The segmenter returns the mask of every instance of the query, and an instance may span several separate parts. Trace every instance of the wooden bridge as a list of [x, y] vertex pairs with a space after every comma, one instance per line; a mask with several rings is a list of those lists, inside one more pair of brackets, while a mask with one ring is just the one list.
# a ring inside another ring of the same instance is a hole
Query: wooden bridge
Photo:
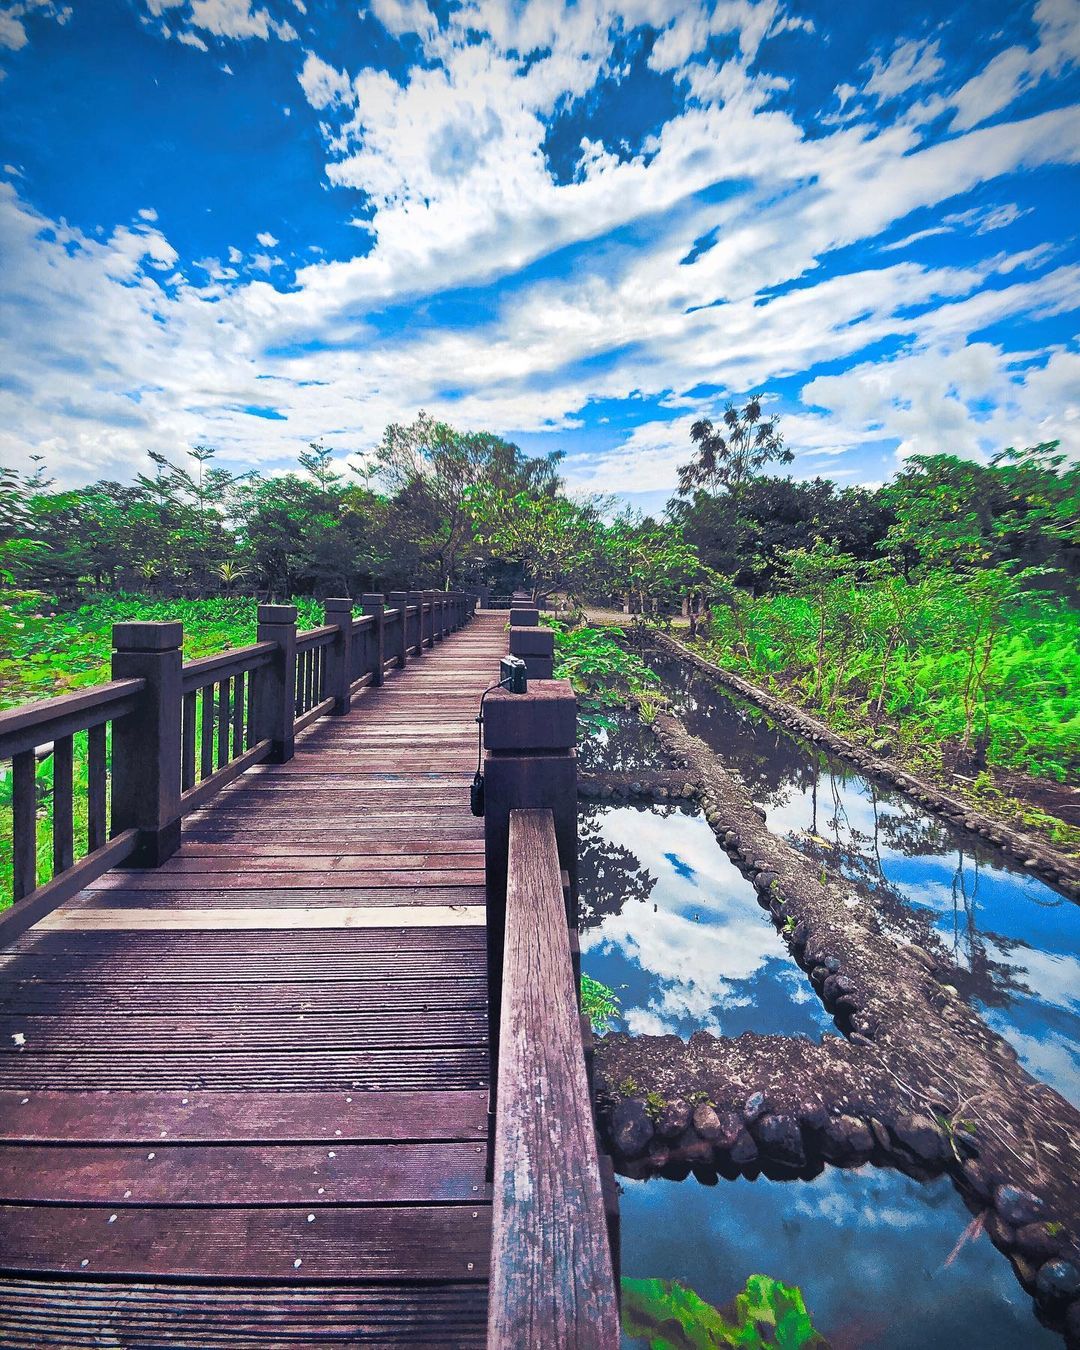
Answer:
[[[507, 650], [507, 614], [474, 613], [463, 594], [413, 592], [328, 603], [324, 626], [297, 634], [292, 606], [262, 606], [256, 644], [185, 664], [179, 624], [116, 624], [112, 684], [0, 714], [0, 759], [12, 758], [15, 904], [0, 915], [0, 1338], [3, 1346], [188, 1346], [371, 1344], [525, 1347], [616, 1346], [620, 1337], [602, 1159], [597, 1155], [572, 963], [575, 843], [574, 701], [568, 685], [541, 678], [524, 694], [490, 691], [485, 706], [486, 818], [470, 814], [479, 703]], [[39, 886], [37, 766], [52, 749], [52, 878]], [[535, 673], [550, 675], [550, 639], [527, 609], [512, 618], [511, 637]]]

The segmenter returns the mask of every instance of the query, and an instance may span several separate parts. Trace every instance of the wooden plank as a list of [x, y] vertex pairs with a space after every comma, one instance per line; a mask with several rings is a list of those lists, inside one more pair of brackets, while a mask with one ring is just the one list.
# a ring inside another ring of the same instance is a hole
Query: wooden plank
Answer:
[[296, 981], [281, 972], [275, 981], [226, 979], [181, 982], [163, 976], [155, 981], [149, 966], [142, 971], [142, 979], [118, 983], [99, 977], [79, 980], [31, 980], [7, 983], [0, 991], [0, 1013], [41, 1014], [78, 1013], [89, 1007], [98, 1012], [144, 1013], [154, 1016], [171, 1016], [194, 1005], [214, 1013], [277, 1014], [357, 1011], [374, 1006], [379, 1008], [439, 1010], [486, 1006], [486, 983], [479, 972], [470, 977], [463, 974], [459, 962], [443, 971], [438, 968], [415, 974], [404, 971], [385, 971], [365, 979], [354, 973], [350, 978]]
[[350, 886], [350, 877], [357, 877], [356, 885], [366, 889], [394, 887], [449, 887], [482, 885], [484, 877], [483, 867], [437, 869], [432, 867], [415, 872], [409, 869], [370, 869], [354, 872], [331, 870], [303, 871], [220, 871], [207, 874], [204, 883], [200, 875], [170, 870], [167, 865], [161, 869], [145, 871], [129, 869], [100, 876], [85, 887], [99, 896], [117, 891], [140, 892], [191, 890], [193, 886], [204, 885], [209, 889], [235, 891], [281, 890], [331, 886], [341, 889]]
[[339, 1138], [372, 1142], [482, 1139], [486, 1133], [487, 1091], [428, 1092], [419, 1097], [410, 1092], [256, 1092], [243, 1094], [197, 1090], [189, 1092], [17, 1091], [0, 1091], [0, 1140], [48, 1143], [78, 1141], [103, 1144], [154, 1143], [166, 1129], [171, 1143], [200, 1142], [326, 1142]]
[[[116, 1052], [152, 1049], [164, 1055], [211, 1054], [248, 1048], [252, 1050], [360, 1050], [406, 1044], [417, 1047], [480, 1043], [487, 1019], [485, 1004], [469, 1008], [425, 1009], [394, 1007], [345, 1012], [233, 1014], [210, 1008], [195, 1018], [188, 1009], [146, 1015], [114, 1010], [67, 1011], [64, 1015], [21, 1013], [0, 1015], [0, 1057], [22, 1058], [27, 1047], [37, 1054], [67, 1053], [111, 1043]], [[21, 1033], [26, 1043], [12, 1044], [12, 1037]]]
[[[257, 875], [274, 857], [288, 857], [289, 876], [315, 872], [324, 877], [336, 877], [343, 874], [389, 870], [394, 872], [433, 869], [444, 871], [479, 870], [483, 881], [483, 855], [481, 850], [463, 851], [449, 843], [442, 847], [423, 851], [390, 853], [385, 843], [380, 853], [343, 852], [297, 856], [295, 848], [287, 847], [272, 851], [268, 848], [250, 848], [241, 855], [223, 845], [197, 855], [186, 850], [167, 863], [169, 875], [205, 878], [206, 885], [216, 885], [218, 876], [238, 873], [241, 864], [253, 867]], [[275, 878], [280, 874], [268, 873]]]
[[618, 1302], [607, 1235], [590, 1096], [586, 1079], [554, 827], [551, 811], [511, 812], [493, 1190], [493, 1226], [490, 1274], [488, 1344], [494, 1350], [514, 1350], [525, 1345], [617, 1349], [620, 1343]]
[[360, 1270], [370, 1279], [483, 1279], [490, 1231], [490, 1209], [482, 1205], [328, 1209], [309, 1223], [304, 1208], [223, 1210], [173, 1208], [117, 1209], [115, 1222], [103, 1209], [64, 1206], [0, 1206], [0, 1270], [180, 1278], [255, 1278], [284, 1280], [353, 1279]]
[[437, 1346], [441, 1350], [483, 1350], [487, 1291], [482, 1283], [444, 1282], [329, 1285], [234, 1284], [125, 1283], [88, 1280], [84, 1277], [73, 1281], [13, 1277], [6, 1281], [0, 1308], [0, 1336], [4, 1345], [39, 1350], [44, 1346], [184, 1347], [188, 1350], [206, 1350], [313, 1345]]
[[[456, 907], [483, 903], [485, 898], [484, 887], [464, 884], [452, 886], [426, 885], [368, 886], [361, 874], [346, 874], [333, 885], [254, 890], [216, 888], [208, 883], [200, 889], [180, 890], [155, 889], [99, 892], [84, 890], [66, 906], [66, 911], [146, 909], [160, 914], [190, 910], [273, 909], [369, 908]], [[198, 886], [199, 878], [191, 878], [192, 887]]]
[[211, 843], [186, 838], [180, 851], [170, 863], [174, 867], [205, 860], [257, 857], [265, 858], [286, 857], [292, 859], [294, 867], [325, 857], [348, 859], [367, 857], [392, 856], [403, 860], [411, 855], [452, 854], [458, 857], [483, 855], [484, 847], [483, 839], [452, 837], [398, 841], [384, 837], [358, 837], [351, 834], [346, 841], [328, 834], [321, 840], [314, 839], [304, 843], [304, 857], [298, 855], [295, 843], [235, 841], [223, 840]]
[[171, 1142], [171, 1132], [165, 1127], [153, 1146], [57, 1146], [36, 1144], [0, 1144], [0, 1203], [102, 1205], [118, 1208], [145, 1205], [240, 1207], [258, 1205], [305, 1205], [317, 1210], [333, 1205], [426, 1204], [488, 1200], [485, 1173], [486, 1145], [469, 1142], [445, 1142], [356, 1144], [331, 1136], [330, 1144], [185, 1145]]
[[481, 905], [444, 906], [415, 904], [409, 906], [367, 907], [333, 906], [298, 908], [279, 908], [192, 909], [181, 911], [142, 909], [89, 909], [55, 911], [39, 921], [38, 927], [46, 931], [72, 930], [123, 931], [131, 930], [276, 929], [442, 926], [484, 926], [486, 909]]
[[107, 1049], [67, 1054], [34, 1054], [0, 1057], [0, 1088], [21, 1089], [24, 1095], [34, 1089], [203, 1089], [235, 1091], [300, 1090], [318, 1092], [339, 1089], [424, 1091], [435, 1090], [480, 1089], [488, 1084], [487, 1044], [469, 1046], [426, 1048], [403, 1046], [386, 1049], [319, 1051], [294, 1050], [280, 1054], [255, 1051], [218, 1055], [165, 1056], [128, 1050], [121, 1057]]

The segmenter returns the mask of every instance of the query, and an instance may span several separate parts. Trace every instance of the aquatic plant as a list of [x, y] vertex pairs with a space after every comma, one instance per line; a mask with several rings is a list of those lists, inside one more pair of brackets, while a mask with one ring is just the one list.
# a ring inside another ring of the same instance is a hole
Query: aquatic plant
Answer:
[[720, 1310], [700, 1297], [695, 1291], [674, 1280], [622, 1278], [622, 1325], [625, 1335], [646, 1341], [651, 1350], [714, 1350], [718, 1347], [781, 1347], [785, 1350], [799, 1350], [803, 1347], [827, 1347], [827, 1342], [813, 1327], [801, 1290], [765, 1275], [749, 1275], [745, 1287], [725, 1309]]
[[614, 991], [608, 986], [583, 973], [580, 982], [581, 1010], [589, 1019], [593, 1032], [598, 1035], [603, 1035], [609, 1030], [619, 1015], [620, 1001]]

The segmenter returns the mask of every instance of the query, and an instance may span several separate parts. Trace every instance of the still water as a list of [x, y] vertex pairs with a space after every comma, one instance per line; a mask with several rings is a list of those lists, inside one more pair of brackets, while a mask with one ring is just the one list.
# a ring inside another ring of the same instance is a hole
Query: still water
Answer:
[[[679, 1279], [718, 1307], [730, 1301], [754, 1272], [801, 1286], [815, 1325], [836, 1350], [946, 1346], [990, 1349], [1061, 1344], [1036, 1319], [1008, 1264], [983, 1234], [956, 1247], [971, 1217], [946, 1178], [927, 1185], [869, 1165], [854, 1172], [828, 1168], [813, 1181], [779, 1182], [622, 1181], [623, 1274]], [[962, 992], [1013, 1045], [1031, 1071], [1076, 1101], [1080, 1034], [1080, 910], [982, 846], [978, 847], [897, 794], [889, 794], [673, 664], [659, 667], [680, 717], [740, 773], [774, 830], [845, 874], [856, 888], [871, 896], [885, 926], [913, 941], [934, 932], [966, 974]], [[759, 1032], [812, 1037], [839, 1034], [743, 879], [696, 810], [662, 803], [650, 807], [583, 803], [579, 814], [583, 970], [614, 988], [622, 1002], [618, 1030], [638, 1035]], [[581, 751], [582, 767], [633, 770], [665, 766], [653, 737], [630, 719], [621, 719], [616, 733], [591, 737]]]

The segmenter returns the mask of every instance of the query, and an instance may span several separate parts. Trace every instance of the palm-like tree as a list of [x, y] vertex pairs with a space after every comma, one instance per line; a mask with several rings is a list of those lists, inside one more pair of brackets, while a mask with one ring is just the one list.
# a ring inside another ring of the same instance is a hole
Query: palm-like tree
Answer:
[[697, 459], [679, 468], [679, 492], [687, 495], [695, 489], [725, 489], [732, 498], [737, 499], [746, 483], [770, 462], [792, 463], [794, 456], [784, 445], [777, 418], [762, 419], [760, 398], [751, 398], [740, 412], [729, 402], [723, 415], [723, 428], [716, 428], [709, 419], [699, 419], [691, 428], [691, 438], [698, 448]]

